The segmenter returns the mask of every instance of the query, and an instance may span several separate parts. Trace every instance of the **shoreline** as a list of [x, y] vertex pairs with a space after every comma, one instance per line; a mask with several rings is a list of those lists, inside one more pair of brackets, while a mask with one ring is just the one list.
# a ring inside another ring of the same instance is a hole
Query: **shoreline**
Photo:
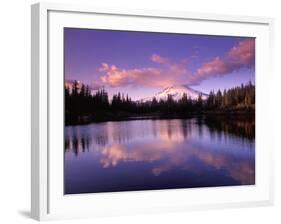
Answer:
[[106, 118], [94, 118], [90, 116], [83, 116], [79, 118], [81, 120], [74, 122], [69, 122], [69, 121], [64, 123], [64, 126], [70, 126], [85, 125], [93, 123], [114, 122], [124, 121], [143, 120], [150, 120], [181, 119], [189, 119], [201, 117], [226, 117], [241, 116], [246, 117], [250, 116], [254, 118], [255, 118], [255, 111], [227, 111], [229, 112], [221, 111], [210, 111], [206, 112], [193, 112], [182, 114], [166, 114], [152, 113], [144, 115], [119, 115], [121, 114], [107, 116]]

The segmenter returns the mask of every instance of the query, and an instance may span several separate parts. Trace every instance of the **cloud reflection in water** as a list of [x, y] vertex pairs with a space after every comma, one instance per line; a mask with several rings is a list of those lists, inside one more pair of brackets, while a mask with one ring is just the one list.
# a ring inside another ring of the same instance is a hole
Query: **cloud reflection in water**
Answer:
[[[148, 167], [151, 175], [156, 177], [168, 175], [173, 172], [185, 172], [193, 175], [197, 178], [201, 178], [206, 175], [213, 176], [215, 179], [218, 173], [224, 173], [227, 177], [240, 184], [255, 184], [255, 169], [254, 128], [249, 121], [241, 122], [240, 120], [237, 124], [224, 124], [217, 127], [212, 121], [210, 126], [206, 120], [190, 119], [176, 120], [141, 120], [135, 121], [113, 122], [72, 127], [66, 127], [65, 148], [66, 154], [70, 156], [73, 151], [77, 161], [79, 158], [79, 153], [90, 153], [87, 157], [93, 157], [93, 163], [98, 163], [102, 169], [106, 170], [116, 169], [114, 170], [130, 169], [129, 167], [132, 163], [137, 167]], [[248, 133], [241, 137], [241, 131], [245, 126]], [[129, 173], [137, 175], [140, 173], [132, 169]], [[66, 164], [69, 159], [70, 157], [66, 157]], [[88, 170], [84, 172], [92, 172]]]

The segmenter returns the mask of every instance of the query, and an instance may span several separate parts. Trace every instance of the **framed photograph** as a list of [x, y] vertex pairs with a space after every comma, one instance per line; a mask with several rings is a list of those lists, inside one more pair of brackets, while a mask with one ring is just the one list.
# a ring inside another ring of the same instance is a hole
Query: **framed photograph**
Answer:
[[32, 201], [32, 217], [38, 220], [119, 215], [158, 212], [181, 211], [197, 209], [270, 205], [273, 201], [273, 171], [272, 138], [268, 130], [271, 119], [267, 93], [270, 89], [272, 76], [273, 19], [269, 18], [178, 12], [108, 9], [99, 9], [94, 7], [40, 3], [32, 6]]

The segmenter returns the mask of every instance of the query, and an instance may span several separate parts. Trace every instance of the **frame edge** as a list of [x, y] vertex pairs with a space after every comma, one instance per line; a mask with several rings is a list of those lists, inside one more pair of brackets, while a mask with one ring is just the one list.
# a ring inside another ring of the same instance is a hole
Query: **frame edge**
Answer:
[[39, 69], [39, 28], [40, 6], [38, 2], [37, 4], [31, 5], [31, 217], [35, 219], [39, 220], [40, 214], [40, 193], [39, 189], [40, 185], [39, 162], [39, 134], [38, 136], [39, 130], [39, 75], [38, 77]]
[[39, 221], [41, 220], [45, 220], [48, 213], [48, 181], [47, 177], [48, 173], [48, 168], [47, 166], [48, 162], [46, 158], [48, 146], [47, 138], [48, 140], [47, 131], [47, 83], [47, 31], [47, 13], [48, 9], [45, 4], [39, 3], [31, 5], [31, 217]]

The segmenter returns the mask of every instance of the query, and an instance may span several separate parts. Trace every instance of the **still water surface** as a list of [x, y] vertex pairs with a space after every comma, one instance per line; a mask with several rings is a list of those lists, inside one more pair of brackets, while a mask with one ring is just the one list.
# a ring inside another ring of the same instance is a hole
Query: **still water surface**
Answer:
[[247, 185], [255, 184], [255, 128], [254, 119], [225, 118], [221, 119], [199, 118], [190, 119], [150, 120], [140, 120], [96, 123], [87, 125], [65, 126], [65, 194], [143, 190], [201, 187]]

